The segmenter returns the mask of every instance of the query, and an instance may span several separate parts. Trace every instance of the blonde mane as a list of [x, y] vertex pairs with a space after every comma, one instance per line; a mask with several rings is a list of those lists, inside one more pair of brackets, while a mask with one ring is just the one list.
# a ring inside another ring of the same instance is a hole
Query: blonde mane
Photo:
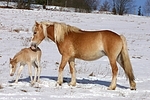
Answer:
[[47, 27], [51, 25], [53, 25], [53, 23], [51, 22], [47, 22], [43, 21], [39, 23], [42, 25], [43, 29], [43, 33], [45, 37], [45, 40], [49, 40], [49, 38], [47, 36]]
[[[55, 42], [65, 41], [64, 40], [65, 35], [66, 35], [70, 32], [80, 32], [80, 29], [76, 27], [68, 25], [64, 23], [53, 22], [47, 21], [48, 22], [43, 21], [38, 24], [41, 24], [43, 28], [43, 32], [46, 40], [47, 38], [47, 27], [51, 25], [54, 25], [54, 36]], [[34, 26], [35, 28], [35, 25]]]
[[64, 36], [68, 34], [70, 32], [80, 32], [80, 29], [76, 27], [68, 25], [67, 25], [64, 23], [59, 23], [55, 22], [54, 25], [54, 33], [55, 41], [60, 42], [60, 41], [64, 41]]

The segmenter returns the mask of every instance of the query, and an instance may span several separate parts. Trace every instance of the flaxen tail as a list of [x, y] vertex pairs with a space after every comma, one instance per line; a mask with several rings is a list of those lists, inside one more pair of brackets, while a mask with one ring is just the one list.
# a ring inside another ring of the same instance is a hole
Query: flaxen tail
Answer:
[[134, 81], [135, 79], [133, 72], [132, 66], [130, 61], [128, 52], [127, 48], [127, 44], [126, 39], [123, 35], [120, 35], [121, 38], [123, 43], [123, 47], [121, 51], [122, 62], [123, 66], [122, 66], [125, 72], [127, 77], [128, 77], [130, 81]]

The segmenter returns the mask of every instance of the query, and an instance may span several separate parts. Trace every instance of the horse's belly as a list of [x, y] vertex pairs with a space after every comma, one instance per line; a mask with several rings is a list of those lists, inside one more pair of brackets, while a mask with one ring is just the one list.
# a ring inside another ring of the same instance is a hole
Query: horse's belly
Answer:
[[79, 57], [76, 57], [83, 60], [85, 60], [90, 61], [98, 59], [105, 55], [106, 54], [102, 51], [98, 51], [100, 52], [92, 52], [88, 53], [84, 52], [82, 55], [81, 53]]

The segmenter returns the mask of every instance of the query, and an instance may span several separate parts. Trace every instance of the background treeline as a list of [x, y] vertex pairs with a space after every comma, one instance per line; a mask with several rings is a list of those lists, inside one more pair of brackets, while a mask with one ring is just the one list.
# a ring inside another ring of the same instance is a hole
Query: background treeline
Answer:
[[22, 9], [30, 9], [30, 4], [40, 4], [44, 6], [47, 5], [55, 6], [68, 7], [76, 8], [86, 10], [88, 12], [92, 11], [93, 9], [97, 9], [95, 8], [99, 5], [99, 1], [101, 0], [0, 0], [1, 1], [6, 1], [9, 5], [9, 2], [17, 2], [17, 8]]
[[81, 9], [83, 9], [89, 12], [94, 9], [96, 9], [96, 8], [99, 4], [99, 0], [35, 0], [35, 4], [36, 3], [44, 5], [51, 5], [56, 6], [67, 7], [71, 7]]
[[[146, 15], [150, 15], [150, 0], [146, 0], [144, 5], [142, 6], [137, 7], [135, 4], [136, 4], [135, 0], [0, 0], [1, 1], [6, 1], [8, 5], [10, 1], [11, 2], [16, 2], [17, 4], [17, 8], [22, 9], [30, 9], [30, 4], [38, 4], [43, 5], [44, 8], [46, 5], [53, 6], [70, 7], [77, 9], [78, 9], [78, 12], [82, 12], [83, 9], [83, 12], [90, 12], [94, 10], [110, 12], [114, 14], [122, 15], [126, 14], [130, 14], [130, 13], [134, 14], [143, 15], [143, 13]], [[137, 8], [139, 9], [136, 9]]]

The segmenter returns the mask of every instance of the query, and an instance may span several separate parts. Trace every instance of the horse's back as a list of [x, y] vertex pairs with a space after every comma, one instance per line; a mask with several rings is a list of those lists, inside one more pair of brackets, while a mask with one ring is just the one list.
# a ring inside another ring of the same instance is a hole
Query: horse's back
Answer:
[[121, 40], [120, 35], [119, 35], [116, 33], [112, 31], [108, 30], [103, 30], [101, 31], [81, 31], [81, 33], [74, 33], [74, 36], [71, 36], [71, 38], [74, 38], [74, 41], [77, 40], [81, 42], [82, 41], [87, 42], [85, 41], [90, 42], [105, 41], [109, 42], [108, 41], [114, 42], [117, 41], [117, 42]]
[[37, 54], [42, 51], [41, 50], [38, 46], [36, 50], [32, 50], [31, 48], [25, 48], [21, 49], [21, 51], [20, 52], [25, 54], [28, 55]]
[[73, 52], [75, 52], [75, 56], [76, 58], [80, 58], [84, 60], [94, 60], [99, 58], [105, 55], [108, 55], [110, 53], [115, 53], [115, 55], [118, 55], [120, 52], [122, 48], [122, 41], [120, 37], [120, 35], [119, 35], [114, 32], [107, 30], [103, 30], [105, 31], [82, 31], [82, 33], [77, 34], [73, 34], [75, 35], [71, 37], [74, 38], [73, 41], [72, 45], [73, 45], [75, 51]]
[[25, 48], [20, 51], [19, 56], [21, 60], [22, 58], [22, 61], [29, 61], [34, 60], [41, 57], [41, 49], [39, 47], [35, 50], [30, 49], [32, 48]]

